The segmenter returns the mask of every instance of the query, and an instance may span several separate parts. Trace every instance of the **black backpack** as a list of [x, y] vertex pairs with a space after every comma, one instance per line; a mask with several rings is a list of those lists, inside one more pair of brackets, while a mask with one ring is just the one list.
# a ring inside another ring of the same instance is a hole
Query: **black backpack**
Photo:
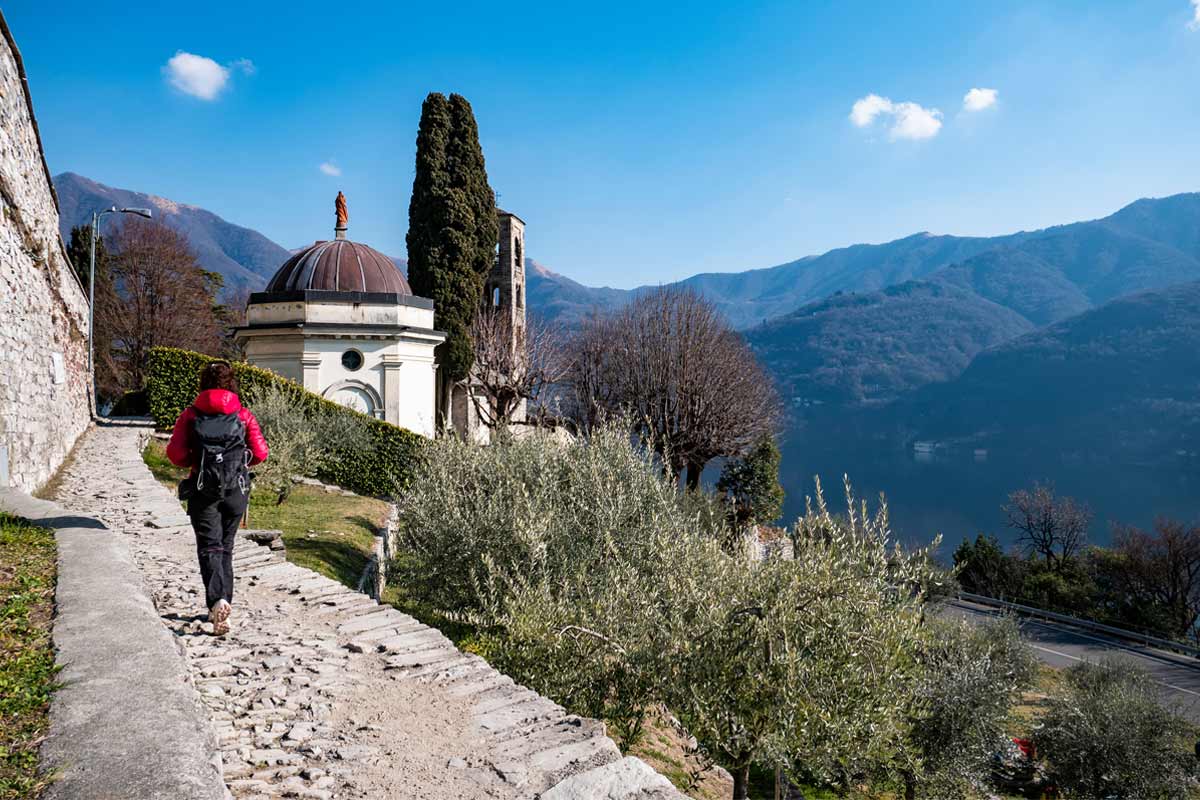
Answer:
[[200, 495], [219, 500], [236, 492], [248, 495], [250, 484], [249, 469], [250, 453], [246, 443], [246, 428], [237, 413], [225, 414], [205, 414], [193, 408], [194, 417], [193, 431], [198, 457], [198, 466], [195, 478], [195, 491]]

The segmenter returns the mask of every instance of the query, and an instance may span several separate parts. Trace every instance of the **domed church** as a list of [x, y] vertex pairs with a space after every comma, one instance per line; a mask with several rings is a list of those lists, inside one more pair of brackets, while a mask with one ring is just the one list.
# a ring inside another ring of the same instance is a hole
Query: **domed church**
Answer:
[[280, 267], [263, 292], [250, 295], [245, 324], [235, 332], [249, 362], [301, 383], [308, 390], [372, 416], [431, 437], [436, 429], [435, 396], [437, 386], [434, 348], [447, 337], [434, 328], [434, 301], [413, 295], [407, 280], [393, 261], [375, 249], [346, 239], [348, 217], [344, 197], [339, 191], [334, 240], [316, 242], [293, 255]]

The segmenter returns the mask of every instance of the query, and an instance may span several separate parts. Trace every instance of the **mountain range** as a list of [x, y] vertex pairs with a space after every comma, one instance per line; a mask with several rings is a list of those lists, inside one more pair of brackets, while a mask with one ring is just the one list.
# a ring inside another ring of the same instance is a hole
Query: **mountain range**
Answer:
[[150, 194], [109, 187], [74, 173], [65, 172], [54, 177], [53, 182], [60, 204], [60, 226], [64, 240], [69, 241], [71, 227], [89, 223], [93, 211], [113, 206], [150, 208], [157, 219], [186, 236], [197, 255], [198, 261], [204, 268], [222, 274], [226, 288], [260, 290], [289, 256], [289, 251], [255, 230], [228, 222], [210, 211]]
[[[707, 296], [746, 337], [792, 409], [785, 451], [785, 482], [813, 475], [803, 449], [829, 451], [839, 471], [866, 472], [882, 446], [903, 452], [916, 439], [994, 449], [1008, 447], [1104, 461], [1121, 452], [1143, 464], [1183, 457], [1193, 473], [1200, 435], [1200, 197], [1195, 193], [1137, 201], [1101, 219], [994, 237], [963, 237], [920, 233], [883, 244], [858, 244], [763, 269], [696, 275], [679, 282]], [[116, 205], [152, 207], [159, 219], [188, 236], [203, 267], [222, 273], [230, 288], [258, 290], [291, 253], [252, 229], [233, 224], [204, 209], [148, 194], [107, 187], [70, 172], [56, 176], [64, 236], [95, 209]], [[652, 287], [625, 289], [586, 286], [527, 258], [526, 295], [531, 311], [568, 329], [589, 313], [616, 308]], [[879, 481], [893, 482], [895, 469]]]

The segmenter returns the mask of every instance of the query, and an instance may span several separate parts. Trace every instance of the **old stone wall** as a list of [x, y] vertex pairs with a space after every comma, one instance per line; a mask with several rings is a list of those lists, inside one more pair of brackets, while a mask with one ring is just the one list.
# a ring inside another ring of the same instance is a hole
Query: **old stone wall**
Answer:
[[6, 23], [0, 15], [0, 214], [0, 486], [32, 491], [50, 478], [90, 420], [87, 360], [88, 306], [86, 294], [70, 267], [60, 235], [57, 204], [46, 165], [20, 56]]

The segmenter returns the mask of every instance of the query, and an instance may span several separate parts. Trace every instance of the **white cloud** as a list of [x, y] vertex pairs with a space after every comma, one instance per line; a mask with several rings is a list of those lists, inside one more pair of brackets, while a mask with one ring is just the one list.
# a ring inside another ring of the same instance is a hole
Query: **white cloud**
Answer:
[[936, 109], [926, 109], [915, 103], [909, 102], [896, 104], [894, 112], [895, 121], [889, 132], [892, 139], [908, 139], [917, 140], [931, 138], [937, 135], [942, 126], [942, 112]]
[[856, 127], [869, 127], [878, 117], [885, 116], [890, 118], [889, 137], [894, 140], [899, 139], [921, 140], [935, 137], [942, 127], [942, 112], [936, 109], [927, 109], [914, 102], [905, 102], [895, 103], [889, 99], [875, 94], [870, 94], [854, 102], [849, 119]]
[[974, 112], [986, 109], [995, 105], [998, 93], [996, 89], [982, 88], [972, 88], [966, 94], [963, 99], [963, 110], [970, 112]]
[[343, 173], [340, 168], [331, 162], [326, 161], [320, 164], [318, 168], [324, 174], [330, 176], [339, 176]]
[[875, 94], [869, 94], [854, 103], [850, 116], [851, 121], [858, 127], [868, 127], [878, 115], [885, 113], [891, 113], [894, 107], [892, 102], [888, 99]]
[[230, 71], [211, 59], [182, 51], [178, 51], [166, 64], [164, 71], [171, 85], [182, 92], [204, 100], [214, 100], [228, 83]]
[[1200, 30], [1200, 0], [1190, 0], [1193, 7], [1193, 18], [1188, 24], [1189, 29], [1195, 31]]
[[163, 68], [163, 72], [172, 86], [182, 92], [206, 101], [215, 100], [228, 86], [232, 71], [236, 70], [246, 75], [254, 75], [256, 68], [252, 61], [244, 58], [236, 60], [224, 66], [209, 58], [179, 50], [167, 63]]

